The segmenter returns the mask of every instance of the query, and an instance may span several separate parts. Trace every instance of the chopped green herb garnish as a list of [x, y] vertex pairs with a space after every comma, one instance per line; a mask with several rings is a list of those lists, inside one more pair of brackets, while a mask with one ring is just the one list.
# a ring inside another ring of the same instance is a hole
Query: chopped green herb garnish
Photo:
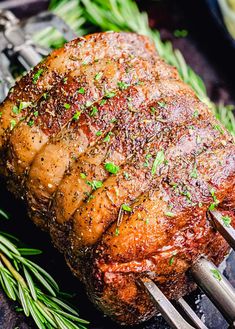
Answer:
[[0, 119], [2, 116], [2, 112], [0, 112]]
[[86, 93], [85, 92], [85, 90], [82, 86], [81, 88], [77, 90], [77, 93], [82, 94]]
[[110, 121], [110, 123], [114, 123], [118, 120], [116, 118], [112, 118]]
[[91, 186], [93, 190], [95, 190], [103, 186], [103, 183], [100, 181], [92, 180], [94, 181], [89, 181], [85, 182], [87, 183], [87, 185]]
[[107, 98], [111, 98], [115, 96], [117, 94], [114, 92], [109, 92], [105, 94], [106, 99]]
[[194, 178], [198, 178], [198, 174], [196, 165], [195, 163], [192, 172], [191, 170], [190, 177]]
[[12, 112], [15, 114], [19, 114], [19, 110], [17, 106], [15, 104], [12, 109]]
[[102, 132], [101, 131], [97, 131], [96, 134], [96, 136], [101, 136], [102, 134]]
[[35, 111], [34, 114], [35, 117], [39, 116], [38, 115], [38, 111]]
[[124, 211], [131, 212], [132, 210], [132, 209], [129, 205], [125, 204], [122, 204], [122, 208]]
[[91, 111], [89, 115], [92, 117], [92, 116], [96, 116], [98, 112], [98, 110], [96, 106], [93, 106], [91, 109]]
[[166, 102], [162, 101], [158, 101], [157, 103], [160, 107], [165, 108], [166, 106]]
[[193, 117], [198, 118], [199, 114], [198, 110], [195, 110], [193, 114]]
[[44, 93], [43, 94], [43, 98], [46, 99], [48, 95], [46, 92]]
[[74, 114], [73, 119], [74, 120], [76, 120], [74, 121], [78, 120], [81, 114], [81, 113], [82, 112], [78, 111]]
[[158, 167], [164, 162], [165, 158], [164, 156], [164, 152], [161, 150], [162, 151], [158, 151], [155, 159], [153, 163], [153, 165], [151, 171], [152, 175], [155, 175], [156, 173], [157, 167]]
[[105, 104], [107, 101], [108, 100], [102, 99], [100, 102], [100, 104], [101, 106]]
[[219, 281], [223, 280], [222, 279], [222, 277], [220, 273], [217, 269], [212, 269], [210, 270], [213, 275], [213, 277], [217, 279]]
[[228, 216], [222, 216], [221, 218], [225, 226], [228, 227], [231, 223], [231, 218]]
[[117, 167], [114, 163], [111, 162], [109, 162], [105, 164], [105, 169], [109, 172], [113, 174], [117, 174], [120, 169], [118, 165]]
[[175, 215], [175, 214], [169, 211], [167, 211], [166, 213], [165, 211], [165, 216], [170, 217], [174, 217]]
[[10, 121], [10, 130], [14, 129], [14, 128], [16, 125], [16, 121], [14, 119]]
[[101, 76], [102, 78], [103, 73], [101, 72], [97, 73], [95, 76], [95, 80], [100, 80]]
[[115, 236], [118, 236], [119, 234], [120, 233], [118, 228], [116, 228], [115, 231]]
[[150, 109], [152, 114], [154, 114], [156, 112], [156, 108], [155, 107], [151, 107]]
[[84, 173], [80, 173], [80, 177], [83, 179], [86, 179], [86, 174]]
[[121, 81], [117, 83], [118, 87], [122, 90], [127, 89], [129, 86], [130, 85], [124, 82]]
[[148, 167], [149, 165], [149, 161], [148, 160], [153, 156], [151, 154], [147, 154], [145, 157], [146, 161], [145, 159], [144, 167]]
[[110, 142], [110, 137], [112, 133], [113, 132], [109, 132], [105, 137], [103, 141], [106, 142]]
[[66, 84], [68, 79], [68, 77], [66, 77], [63, 79], [63, 83]]
[[175, 255], [174, 255], [170, 258], [169, 263], [169, 265], [172, 266], [174, 262], [175, 258]]
[[188, 31], [185, 29], [179, 30], [181, 29], [176, 29], [174, 32], [174, 36], [178, 38], [183, 38], [188, 36]]
[[67, 103], [65, 103], [64, 106], [65, 109], [70, 109], [71, 105]]
[[29, 122], [27, 123], [29, 127], [32, 127], [34, 124], [34, 120], [29, 120], [31, 121], [27, 121]]
[[34, 74], [33, 79], [33, 84], [36, 84], [39, 78], [42, 74], [43, 73], [43, 69], [40, 69]]

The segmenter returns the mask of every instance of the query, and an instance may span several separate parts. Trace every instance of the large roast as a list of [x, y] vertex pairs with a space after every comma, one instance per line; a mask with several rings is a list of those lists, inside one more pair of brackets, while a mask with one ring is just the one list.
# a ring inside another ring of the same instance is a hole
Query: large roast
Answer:
[[168, 65], [159, 57], [152, 42], [146, 37], [130, 33], [109, 33], [93, 34], [69, 42], [62, 48], [54, 51], [18, 82], [0, 107], [1, 118], [0, 128], [1, 172], [6, 178], [10, 190], [27, 202], [30, 216], [39, 227], [50, 232], [54, 244], [63, 253], [73, 273], [85, 284], [89, 297], [103, 312], [122, 324], [132, 324], [141, 322], [153, 316], [157, 311], [150, 298], [138, 282], [141, 277], [150, 277], [170, 299], [177, 299], [195, 288], [187, 271], [203, 254], [218, 265], [228, 252], [228, 245], [220, 234], [216, 232], [207, 215], [208, 210], [219, 209], [224, 218], [230, 218], [235, 225], [235, 148], [232, 137], [214, 117], [210, 110], [180, 78], [175, 68]]

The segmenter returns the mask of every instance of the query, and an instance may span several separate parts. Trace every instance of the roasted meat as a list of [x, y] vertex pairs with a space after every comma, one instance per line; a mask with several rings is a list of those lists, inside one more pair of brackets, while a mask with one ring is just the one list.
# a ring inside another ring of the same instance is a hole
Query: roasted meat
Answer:
[[30, 216], [37, 225], [50, 232], [54, 244], [63, 253], [73, 273], [85, 284], [89, 297], [103, 312], [122, 324], [136, 324], [153, 316], [157, 311], [147, 294], [138, 283], [140, 277], [149, 276], [170, 299], [177, 299], [194, 289], [194, 285], [187, 273], [188, 269], [203, 255], [219, 264], [228, 252], [228, 246], [224, 239], [216, 232], [207, 216], [207, 210], [216, 208], [235, 225], [235, 148], [233, 138], [214, 117], [210, 110], [180, 78], [175, 68], [168, 65], [159, 57], [152, 42], [146, 37], [130, 33], [111, 33], [92, 34], [68, 43], [62, 48], [54, 51], [17, 83], [1, 106], [0, 142], [1, 152], [1, 173], [6, 176], [9, 187], [17, 196], [26, 199]]

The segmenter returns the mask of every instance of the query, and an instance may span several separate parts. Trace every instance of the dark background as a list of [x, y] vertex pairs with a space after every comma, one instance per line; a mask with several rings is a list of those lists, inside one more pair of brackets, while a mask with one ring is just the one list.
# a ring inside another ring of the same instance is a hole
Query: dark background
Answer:
[[[163, 1], [137, 1], [141, 8], [148, 11], [151, 26], [160, 29], [162, 38], [171, 40], [176, 48], [181, 50], [187, 62], [205, 81], [210, 98], [217, 102], [223, 101], [230, 104], [235, 104], [235, 95], [234, 91], [235, 81], [235, 67], [234, 62], [235, 52], [233, 44], [226, 34], [221, 22], [215, 20], [209, 8], [214, 10], [213, 14], [217, 17], [216, 1], [196, 0], [165, 0]], [[73, 278], [66, 266], [62, 256], [53, 248], [47, 235], [41, 232], [28, 220], [26, 209], [20, 201], [16, 201], [7, 191], [4, 182], [0, 182], [0, 206], [11, 215], [11, 221], [1, 221], [0, 229], [15, 234], [29, 246], [42, 249], [44, 254], [33, 258], [53, 275], [64, 291], [77, 293], [74, 302], [80, 311], [81, 317], [92, 320], [90, 329], [116, 329], [121, 328], [100, 314], [88, 300], [82, 287], [77, 280]], [[198, 315], [204, 317], [209, 328], [218, 329], [228, 328], [226, 322], [205, 296], [201, 295], [199, 290], [186, 298]], [[32, 323], [14, 311], [15, 305], [10, 303], [0, 290], [0, 329], [29, 328], [35, 328]], [[1, 5], [11, 7], [20, 18], [47, 8], [47, 1], [28, 0], [24, 1], [11, 1], [0, 1]], [[156, 317], [148, 322], [135, 328], [146, 329], [169, 328], [161, 317]], [[225, 274], [235, 286], [235, 256], [233, 252], [227, 260]], [[185, 29], [189, 32], [187, 38], [176, 38], [173, 33], [177, 29]]]

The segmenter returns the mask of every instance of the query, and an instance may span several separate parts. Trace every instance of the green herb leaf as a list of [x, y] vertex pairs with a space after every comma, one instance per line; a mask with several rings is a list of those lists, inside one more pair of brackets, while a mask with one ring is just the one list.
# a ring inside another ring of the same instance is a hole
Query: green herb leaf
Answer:
[[36, 84], [38, 80], [42, 74], [43, 73], [43, 69], [40, 69], [34, 74], [33, 79], [33, 84]]
[[108, 98], [112, 98], [117, 94], [114, 92], [109, 92], [105, 94], [105, 97]]
[[100, 72], [95, 75], [95, 80], [100, 80], [103, 74], [104, 73]]
[[229, 226], [231, 223], [231, 217], [227, 216], [222, 216], [221, 218], [223, 222], [226, 227], [230, 227]]
[[81, 114], [81, 113], [82, 112], [78, 111], [74, 114], [73, 119], [73, 120], [77, 121], [79, 118]]
[[129, 205], [125, 204], [122, 204], [122, 208], [124, 211], [131, 212], [132, 210], [132, 209]]
[[70, 109], [71, 105], [67, 103], [65, 103], [64, 106], [65, 109]]
[[85, 94], [85, 89], [82, 87], [76, 91], [80, 94]]
[[118, 88], [121, 88], [119, 89], [124, 90], [128, 88], [129, 86], [130, 85], [124, 82], [121, 81], [117, 83]]
[[217, 279], [219, 281], [223, 280], [222, 279], [222, 277], [220, 273], [217, 269], [212, 269], [210, 270], [213, 275], [213, 277]]
[[98, 112], [98, 110], [96, 106], [93, 106], [91, 109], [90, 116], [93, 117], [91, 116], [96, 116]]
[[105, 169], [109, 172], [113, 174], [117, 174], [118, 173], [120, 169], [118, 165], [117, 167], [114, 163], [111, 162], [107, 162], [109, 163], [105, 163]]
[[166, 213], [165, 211], [165, 216], [169, 217], [173, 217], [176, 215], [172, 212], [168, 211]]
[[152, 169], [151, 171], [152, 175], [155, 175], [158, 167], [163, 163], [165, 159], [164, 153], [161, 149], [161, 151], [158, 151], [155, 159], [153, 163]]

